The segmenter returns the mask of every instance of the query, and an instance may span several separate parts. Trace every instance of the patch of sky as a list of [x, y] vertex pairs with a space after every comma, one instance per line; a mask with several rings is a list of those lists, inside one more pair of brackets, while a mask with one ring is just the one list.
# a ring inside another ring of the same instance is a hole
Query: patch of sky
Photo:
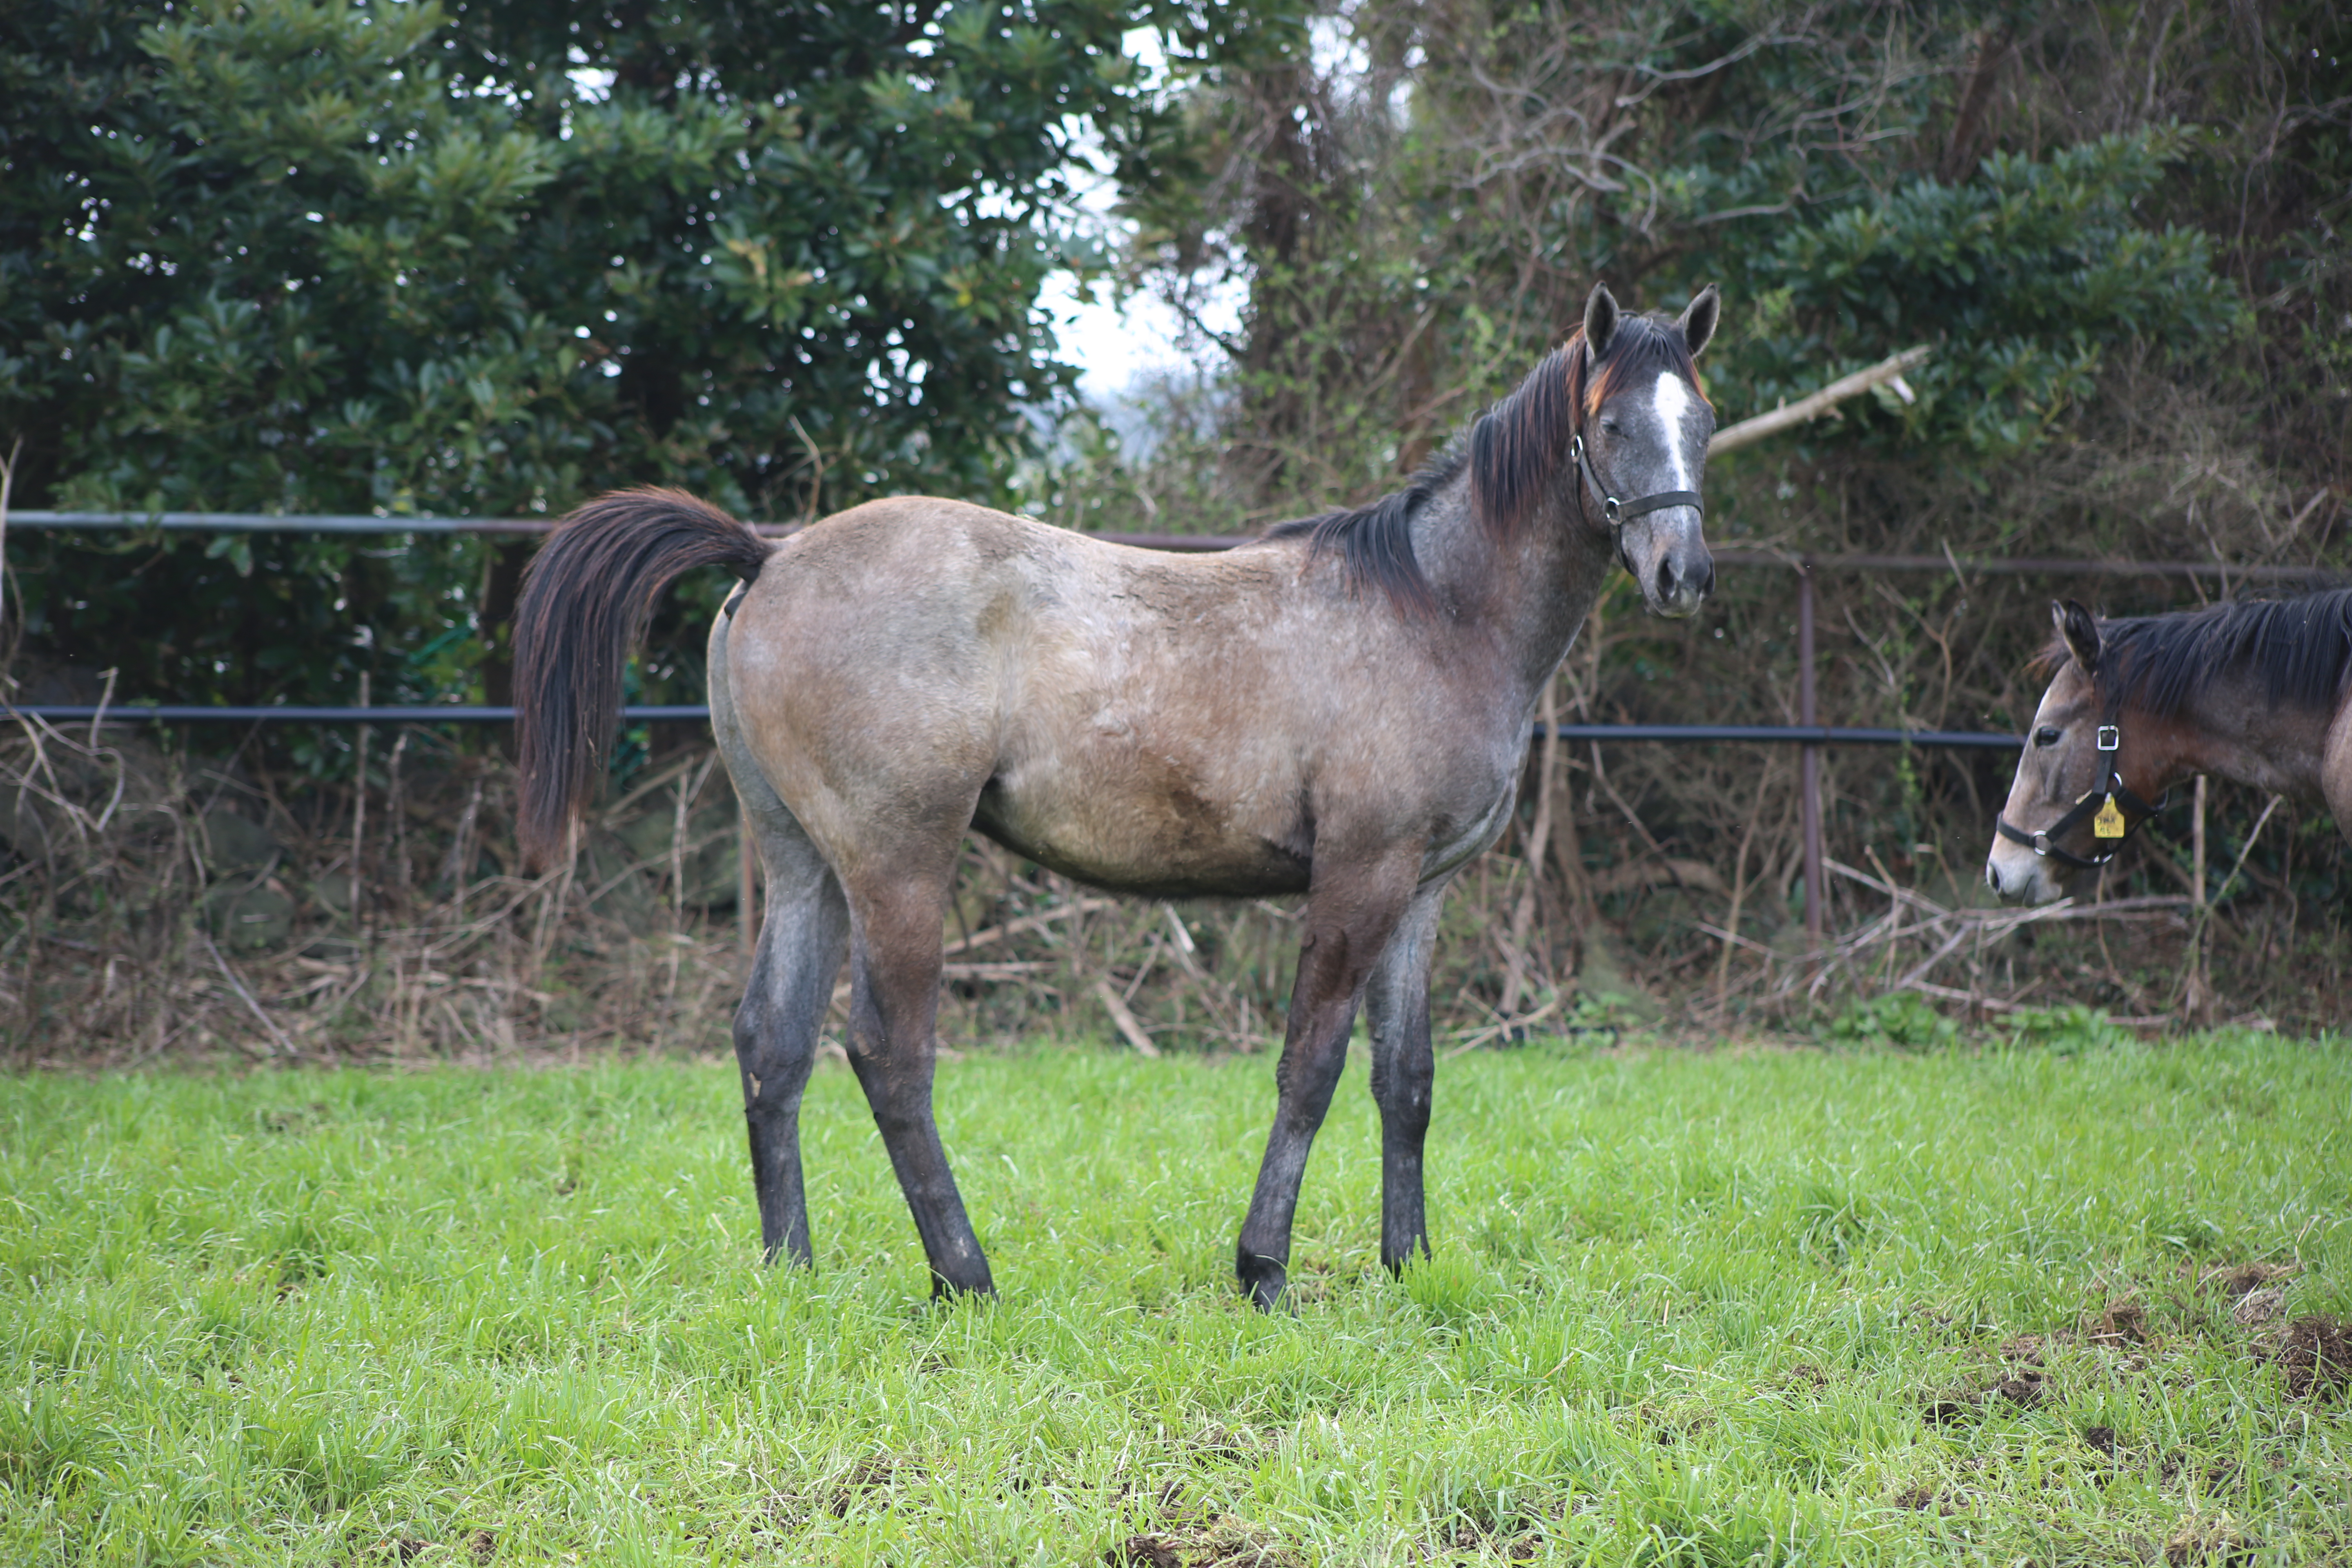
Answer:
[[[1160, 411], [1171, 384], [1197, 391], [1213, 380], [1225, 357], [1222, 342], [1236, 340], [1248, 291], [1246, 277], [1226, 278], [1192, 289], [1181, 306], [1159, 290], [1125, 289], [1096, 267], [1083, 265], [1055, 270], [1042, 289], [1037, 307], [1055, 336], [1059, 358], [1080, 368], [1079, 396], [1136, 453], [1156, 441]], [[1118, 193], [1097, 129], [1087, 120], [1073, 120], [1066, 131], [1072, 193], [1071, 254], [1094, 259], [1115, 255], [1134, 232], [1134, 224], [1118, 212]], [[1146, 94], [1170, 90], [1171, 73], [1160, 38], [1152, 28], [1138, 28], [1124, 35], [1123, 50], [1139, 65], [1139, 89]]]

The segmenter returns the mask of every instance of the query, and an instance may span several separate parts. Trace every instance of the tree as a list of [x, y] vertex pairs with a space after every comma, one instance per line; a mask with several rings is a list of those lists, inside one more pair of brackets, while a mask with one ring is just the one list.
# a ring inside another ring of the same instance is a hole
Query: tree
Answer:
[[[612, 485], [674, 482], [754, 517], [789, 518], [903, 488], [996, 497], [1070, 378], [1034, 304], [1046, 273], [1070, 260], [1072, 137], [1089, 121], [1121, 146], [1139, 142], [1150, 113], [1120, 39], [1145, 11], [1132, 0], [915, 0], [873, 6], [438, 0], [85, 0], [0, 11], [0, 431], [25, 437], [16, 506], [500, 515], [554, 511]], [[389, 552], [331, 539], [240, 536], [94, 544], [87, 538], [19, 542], [28, 629], [54, 652], [122, 669], [123, 692], [189, 700], [348, 699], [361, 668], [376, 668], [379, 700], [469, 686], [480, 649], [469, 602], [513, 569], [474, 544], [417, 542]]]
[[2259, 395], [2277, 428], [2309, 426], [2302, 458], [2342, 468], [2324, 449], [2343, 429], [2322, 332], [2347, 275], [2325, 242], [2344, 220], [2347, 106], [2326, 64], [2352, 43], [2337, 11], [2299, 4], [2268, 17], [2192, 5], [2169, 21], [2064, 5], [1843, 3], [1805, 6], [1375, 2], [1324, 8], [1322, 61], [1208, 79], [1186, 107], [1205, 180], [1142, 190], [1134, 276], [1172, 294], [1221, 268], [1250, 291], [1223, 441], [1228, 479], [1259, 509], [1384, 488], [1566, 328], [1595, 277], [1647, 305], [1675, 308], [1707, 281], [1725, 285], [1732, 330], [1709, 369], [1731, 419], [1919, 341], [1939, 345], [1912, 407], [1854, 410], [1844, 437], [1901, 440], [1977, 466], [2035, 448], [2118, 347], [2156, 344], [2208, 363], [2265, 314], [2278, 325]]

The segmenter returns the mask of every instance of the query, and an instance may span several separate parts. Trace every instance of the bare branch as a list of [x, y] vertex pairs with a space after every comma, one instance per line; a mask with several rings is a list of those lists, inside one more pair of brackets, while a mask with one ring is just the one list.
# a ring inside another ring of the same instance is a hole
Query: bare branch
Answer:
[[1710, 457], [1743, 447], [1818, 417], [1842, 403], [1881, 384], [1895, 384], [1901, 392], [1902, 373], [1927, 358], [1933, 350], [1927, 344], [1904, 351], [1864, 370], [1852, 374], [1793, 404], [1752, 417], [1716, 433], [1709, 445]]

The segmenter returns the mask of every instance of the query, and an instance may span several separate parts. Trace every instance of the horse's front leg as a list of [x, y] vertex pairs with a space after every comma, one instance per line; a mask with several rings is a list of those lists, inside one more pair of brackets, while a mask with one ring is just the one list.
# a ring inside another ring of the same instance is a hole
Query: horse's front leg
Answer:
[[1444, 888], [1449, 878], [1419, 888], [1374, 968], [1365, 994], [1371, 1053], [1370, 1089], [1382, 1120], [1382, 1197], [1381, 1258], [1391, 1271], [1400, 1271], [1412, 1256], [1429, 1254], [1423, 1191], [1423, 1154], [1431, 1111], [1433, 1068], [1429, 995], [1432, 956]]
[[1272, 1310], [1285, 1289], [1294, 1217], [1307, 1159], [1345, 1064], [1346, 1047], [1363, 988], [1412, 895], [1422, 847], [1414, 845], [1408, 855], [1391, 847], [1380, 860], [1347, 860], [1335, 848], [1318, 848], [1282, 1056], [1276, 1068], [1278, 1106], [1237, 1250], [1237, 1274], [1242, 1288], [1261, 1309]]

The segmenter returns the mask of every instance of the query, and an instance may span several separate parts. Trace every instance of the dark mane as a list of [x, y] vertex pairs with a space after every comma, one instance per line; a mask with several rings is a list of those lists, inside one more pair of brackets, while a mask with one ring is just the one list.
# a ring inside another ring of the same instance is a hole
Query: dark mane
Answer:
[[1468, 459], [1457, 440], [1432, 458], [1406, 487], [1362, 508], [1285, 521], [1268, 527], [1263, 537], [1272, 540], [1306, 539], [1310, 558], [1331, 549], [1340, 553], [1347, 580], [1352, 590], [1378, 589], [1409, 616], [1433, 614], [1437, 607], [1434, 595], [1418, 563], [1412, 542], [1412, 521], [1433, 495], [1457, 476]]
[[[2101, 683], [2108, 703], [2131, 702], [2159, 717], [2173, 715], [2226, 675], [2240, 673], [2260, 679], [2269, 705], [2331, 710], [2342, 698], [2352, 668], [2352, 588], [2339, 588], [2289, 600], [2224, 603], [2191, 612], [2101, 622]], [[2042, 656], [2055, 668], [2069, 658], [2061, 641]]]
[[1408, 616], [1433, 613], [1436, 600], [1412, 548], [1412, 522], [1433, 494], [1468, 470], [1474, 511], [1491, 533], [1506, 540], [1520, 531], [1565, 462], [1580, 405], [1587, 416], [1637, 375], [1676, 370], [1705, 397], [1686, 341], [1674, 323], [1629, 313], [1621, 318], [1596, 374], [1589, 374], [1580, 327], [1561, 348], [1546, 354], [1515, 390], [1477, 418], [1465, 438], [1458, 437], [1430, 460], [1405, 488], [1367, 506], [1277, 523], [1265, 531], [1265, 539], [1306, 539], [1310, 555], [1338, 550], [1351, 589], [1377, 588]]

